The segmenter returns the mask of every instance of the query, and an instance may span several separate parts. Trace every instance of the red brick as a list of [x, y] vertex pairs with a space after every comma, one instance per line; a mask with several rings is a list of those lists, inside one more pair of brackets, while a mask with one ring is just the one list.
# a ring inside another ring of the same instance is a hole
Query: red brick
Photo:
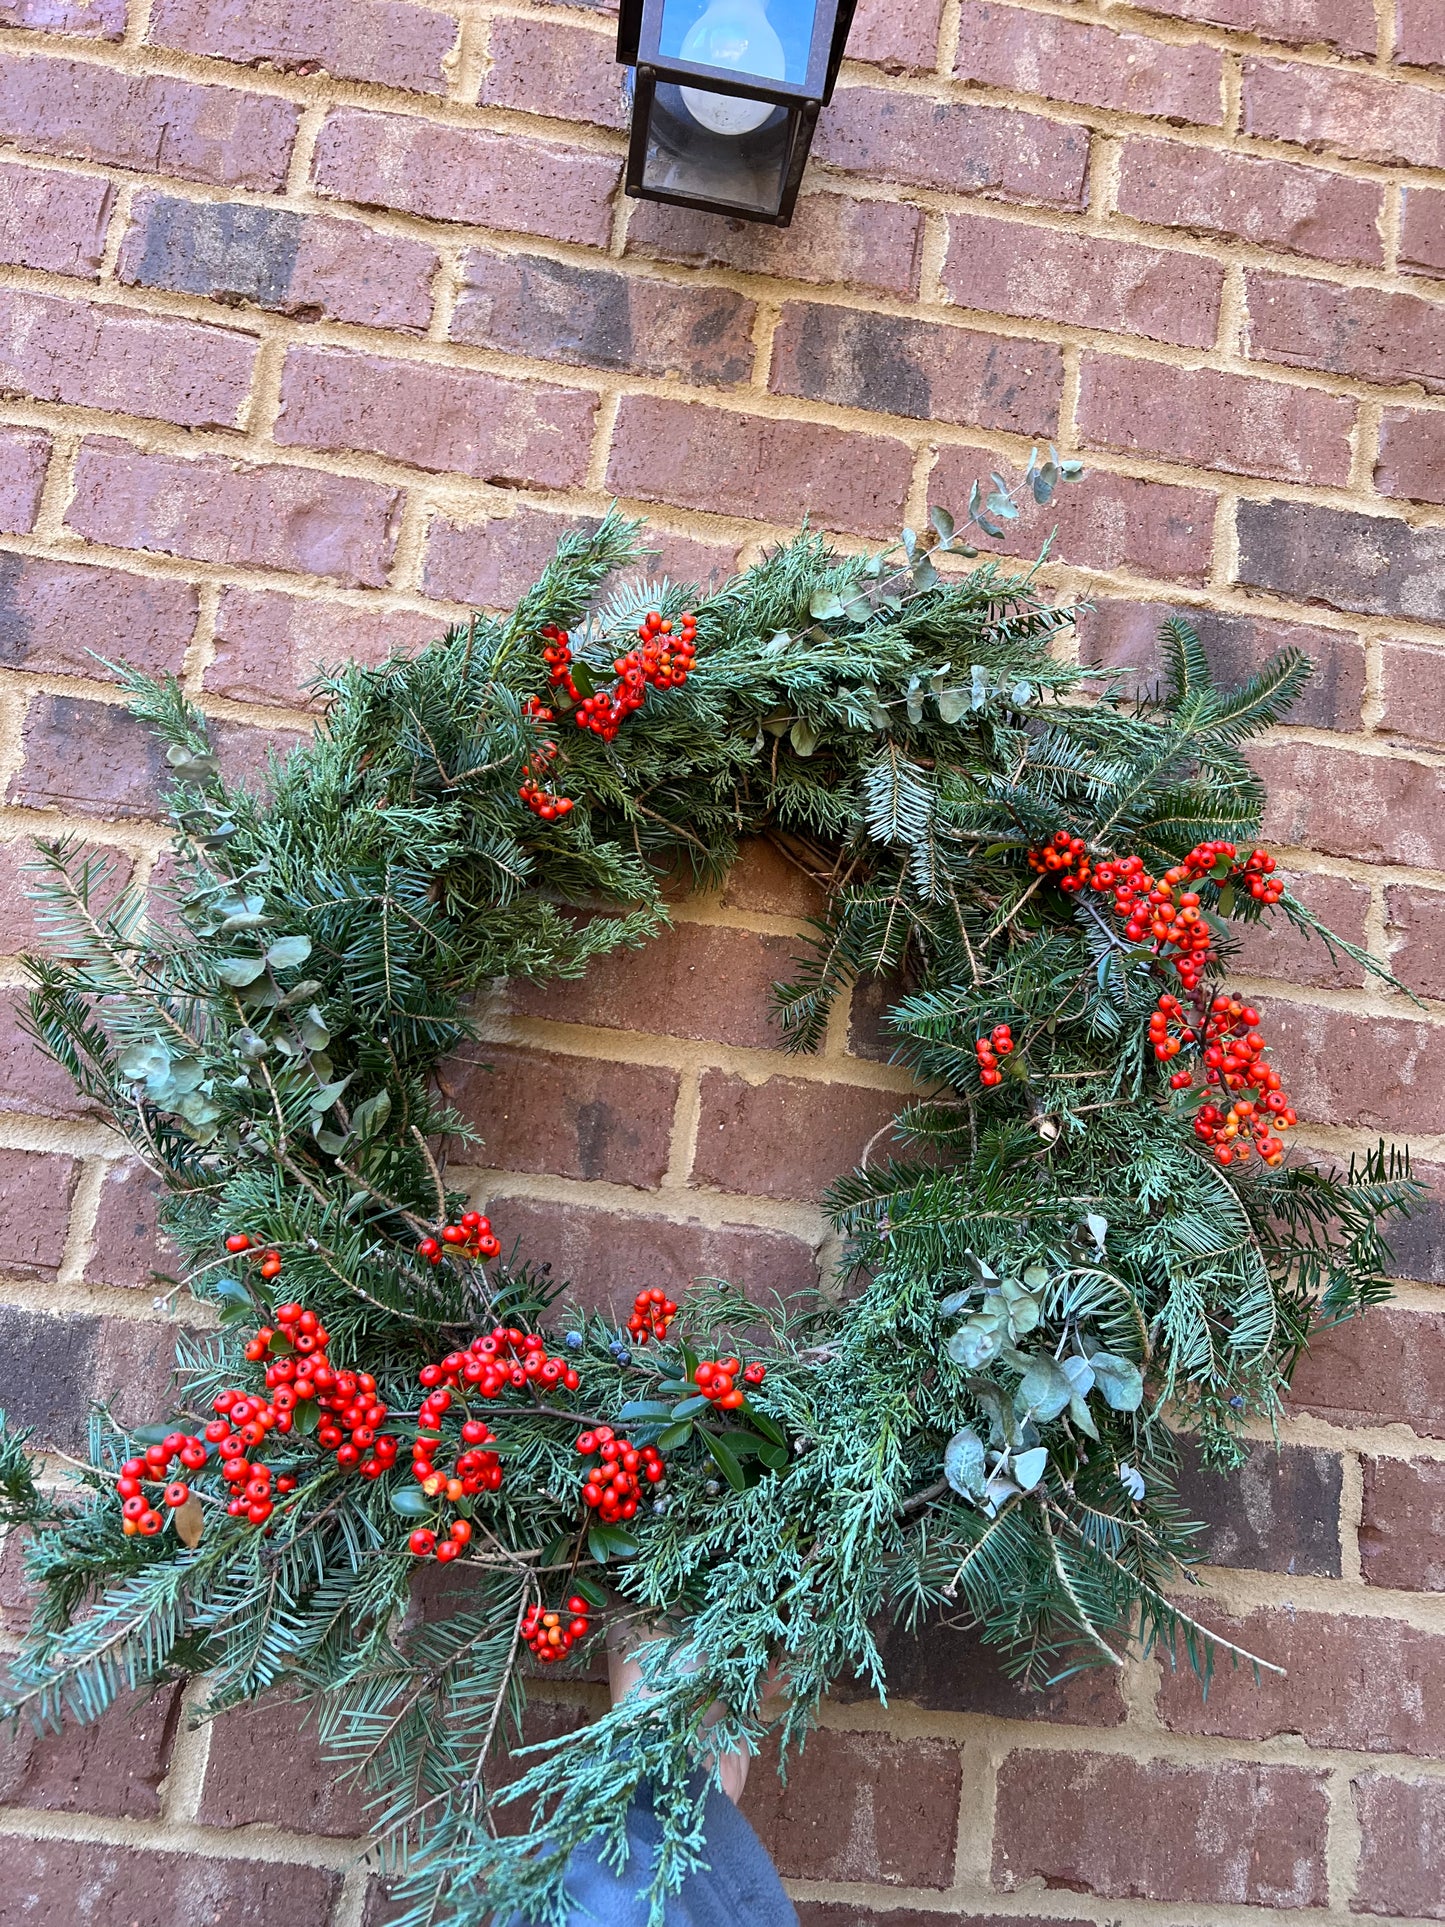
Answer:
[[0, 552], [0, 665], [44, 673], [112, 680], [112, 673], [89, 652], [116, 647], [130, 666], [151, 675], [178, 671], [195, 626], [198, 596], [191, 585], [177, 581], [148, 579], [110, 568], [78, 565]]
[[[40, 883], [43, 872], [35, 846], [29, 837], [21, 836], [12, 841], [0, 843], [0, 938], [5, 950], [17, 953], [42, 947], [56, 955], [56, 947], [42, 935], [49, 927], [40, 914], [40, 908], [31, 895]], [[105, 860], [112, 866], [105, 880], [93, 875], [91, 902], [96, 911], [104, 911], [132, 877], [132, 863], [128, 854], [103, 845], [87, 844], [86, 856]]]
[[1386, 496], [1433, 503], [1445, 503], [1445, 412], [1390, 408], [1382, 414], [1379, 457], [1374, 472], [1375, 487]]
[[1347, 375], [1388, 384], [1419, 383], [1430, 393], [1445, 393], [1445, 307], [1410, 295], [1350, 288], [1258, 271], [1247, 276], [1249, 319], [1248, 353], [1252, 358]]
[[28, 398], [153, 417], [189, 427], [234, 427], [248, 395], [258, 344], [254, 337], [227, 329], [14, 291], [0, 295], [0, 389]]
[[0, 1148], [0, 1267], [12, 1275], [53, 1279], [63, 1256], [72, 1199], [80, 1168], [78, 1159], [59, 1154]]
[[327, 319], [424, 334], [432, 312], [432, 283], [440, 260], [434, 249], [416, 240], [381, 233], [361, 222], [300, 215], [286, 209], [231, 202], [196, 201], [148, 191], [135, 195], [116, 273], [123, 283], [195, 294], [232, 305], [246, 303], [306, 320]]
[[[898, 1624], [874, 1625], [885, 1670], [889, 1706], [903, 1700], [933, 1712], [966, 1713], [999, 1719], [1102, 1728], [1118, 1727], [1125, 1721], [1126, 1711], [1117, 1673], [1106, 1668], [1086, 1669], [1057, 1684], [1034, 1690], [1006, 1674], [1000, 1649], [987, 1645], [976, 1630], [963, 1628], [943, 1618], [931, 1618], [911, 1633]], [[847, 1679], [830, 1689], [830, 1698], [852, 1703], [876, 1701], [877, 1693], [870, 1683]]]
[[455, 16], [398, 0], [219, 0], [156, 0], [147, 29], [148, 43], [224, 60], [309, 73], [322, 70], [335, 76], [435, 94], [446, 92], [449, 76], [448, 57], [458, 39]]
[[1315, 1123], [1348, 1125], [1399, 1133], [1445, 1130], [1445, 1052], [1440, 1048], [1441, 1030], [1424, 1023], [1356, 1015], [1348, 1011], [1267, 1001], [1268, 1029], [1278, 1063], [1287, 1067], [1287, 1087], [1301, 1118]]
[[1394, 58], [1398, 61], [1426, 67], [1445, 68], [1445, 23], [1432, 0], [1396, 0]]
[[161, 754], [149, 732], [123, 708], [43, 692], [34, 697], [26, 713], [22, 738], [24, 761], [11, 779], [6, 800], [25, 808], [69, 810], [107, 818], [156, 816], [164, 766]]
[[921, 419], [965, 423], [1046, 437], [1056, 434], [1063, 379], [1062, 352], [1056, 345], [1008, 338], [831, 305], [792, 302], [785, 306], [773, 340], [772, 392]]
[[153, 1293], [165, 1289], [155, 1274], [173, 1276], [178, 1256], [168, 1243], [163, 1246], [157, 1226], [158, 1184], [156, 1178], [138, 1158], [122, 1158], [106, 1167], [86, 1271], [87, 1282]]
[[821, 916], [826, 900], [822, 887], [776, 843], [765, 836], [745, 839], [723, 886], [721, 901], [724, 908], [803, 918]]
[[883, 1734], [815, 1729], [801, 1757], [790, 1760], [786, 1792], [780, 1783], [770, 1753], [753, 1765], [741, 1804], [784, 1877], [875, 1882], [886, 1885], [942, 1889], [952, 1884], [962, 1759], [956, 1747], [934, 1739], [892, 1739]]
[[819, 161], [876, 179], [1074, 209], [1084, 206], [1089, 137], [1087, 130], [1011, 109], [999, 109], [865, 87], [841, 87], [819, 124], [813, 148]]
[[506, 993], [508, 1007], [524, 1015], [612, 1029], [647, 1032], [763, 1048], [779, 1048], [783, 1040], [770, 1008], [773, 983], [790, 977], [799, 948], [797, 939], [681, 922], [641, 950], [620, 950], [595, 961], [578, 983], [534, 985], [513, 978]]
[[1401, 982], [1419, 993], [1438, 998], [1445, 997], [1445, 895], [1396, 884], [1387, 890], [1386, 899], [1391, 941], [1390, 966]]
[[[1302, 933], [1276, 911], [1272, 918], [1253, 925], [1234, 925], [1238, 946], [1230, 968], [1237, 974], [1325, 988], [1355, 988], [1364, 983], [1364, 970], [1338, 951], [1334, 962], [1322, 939]], [[1348, 879], [1316, 873], [1295, 874], [1278, 870], [1290, 891], [1333, 932], [1363, 949], [1368, 947], [1365, 919], [1370, 901], [1367, 887]]]
[[943, 0], [861, 0], [848, 37], [847, 58], [876, 65], [890, 71], [930, 71], [936, 66]]
[[1159, 456], [1167, 460], [1253, 476], [1342, 484], [1349, 478], [1355, 403], [1309, 388], [1251, 379], [1208, 369], [1184, 370], [1153, 362], [1086, 352], [1082, 359], [1078, 411], [1079, 434], [1084, 445]]
[[28, 1117], [75, 1119], [99, 1114], [96, 1107], [78, 1091], [67, 1072], [34, 1040], [25, 1021], [27, 997], [23, 990], [0, 990], [0, 1109]]
[[[812, 423], [773, 420], [647, 396], [624, 395], [617, 415], [606, 486], [625, 496], [792, 526], [807, 512], [822, 527], [871, 535], [891, 531], [902, 511], [913, 468], [913, 452], [900, 442]], [[706, 465], [694, 458], [698, 448], [709, 450]]]
[[1383, 1267], [1388, 1276], [1425, 1283], [1445, 1283], [1445, 1167], [1411, 1158], [1411, 1174], [1428, 1189], [1426, 1195], [1413, 1209], [1409, 1218], [1391, 1217], [1386, 1227], [1390, 1254]]
[[701, 384], [734, 384], [750, 379], [756, 304], [729, 289], [679, 285], [607, 269], [583, 267], [538, 256], [472, 249], [463, 257], [461, 286], [448, 335], [454, 340], [550, 360], [682, 379]]
[[1118, 211], [1139, 221], [1211, 235], [1240, 238], [1260, 245], [1347, 263], [1382, 264], [1384, 251], [1378, 224], [1383, 206], [1383, 191], [1377, 184], [1293, 163], [1257, 159], [1220, 150], [1161, 140], [1131, 139], [1124, 146], [1117, 191]]
[[37, 1589], [31, 1585], [24, 1571], [24, 1551], [28, 1538], [23, 1528], [14, 1528], [7, 1531], [0, 1545], [0, 1624], [10, 1635], [21, 1636], [27, 1629], [40, 1596]]
[[202, 1824], [228, 1830], [252, 1824], [279, 1827], [306, 1835], [359, 1837], [366, 1832], [363, 1791], [336, 1771], [334, 1760], [325, 1754], [306, 1708], [275, 1696], [262, 1702], [232, 1709], [216, 1720], [196, 1819]]
[[84, 1443], [93, 1402], [110, 1403], [120, 1425], [139, 1425], [174, 1411], [174, 1328], [158, 1321], [133, 1318], [114, 1319], [91, 1316], [55, 1316], [14, 1306], [0, 1306], [0, 1334], [7, 1357], [5, 1409], [12, 1424], [36, 1432], [37, 1442], [73, 1451]]
[[638, 202], [631, 210], [626, 242], [627, 255], [647, 255], [694, 265], [730, 267], [761, 274], [780, 273], [791, 279], [814, 283], [839, 283], [907, 296], [917, 292], [923, 216], [918, 208], [883, 200], [861, 200], [830, 192], [803, 192], [788, 230], [652, 202]]
[[949, 216], [947, 254], [941, 278], [948, 300], [962, 307], [1145, 337], [1184, 346], [1207, 347], [1214, 343], [1224, 268], [1200, 256], [1086, 235], [1032, 228], [967, 212]]
[[1280, 140], [1367, 161], [1438, 168], [1445, 166], [1445, 95], [1389, 78], [1335, 68], [1251, 59], [1244, 62], [1243, 129], [1249, 135]]
[[1222, 126], [1223, 54], [1202, 42], [1173, 44], [1082, 22], [1067, 21], [986, 0], [963, 11], [954, 69], [957, 78], [1083, 105], [1110, 108], [1187, 123]]
[[[484, 608], [510, 607], [536, 582], [564, 533], [596, 526], [596, 517], [565, 517], [523, 505], [507, 516], [496, 516], [477, 523], [458, 524], [439, 515], [431, 522], [426, 551], [424, 584], [427, 594]], [[730, 577], [736, 565], [736, 545], [707, 542], [651, 529], [642, 536], [649, 552], [629, 574], [667, 575], [674, 582], [694, 582], [710, 587]]]
[[83, 1725], [68, 1721], [60, 1732], [39, 1737], [26, 1722], [0, 1738], [0, 1797], [7, 1806], [102, 1815], [113, 1818], [152, 1820], [160, 1818], [160, 1784], [168, 1770], [171, 1742], [180, 1713], [181, 1684], [176, 1682], [158, 1688], [153, 1695], [123, 1694], [98, 1721]]
[[1294, 1374], [1289, 1405], [1346, 1427], [1404, 1425], [1424, 1437], [1445, 1437], [1445, 1316], [1386, 1305], [1316, 1336]]
[[273, 191], [283, 186], [300, 110], [284, 99], [153, 75], [138, 74], [70, 60], [14, 57], [0, 69], [0, 134], [25, 151], [61, 155], [181, 178]]
[[1341, 1575], [1340, 1515], [1342, 1486], [1341, 1455], [1317, 1447], [1250, 1445], [1244, 1465], [1226, 1474], [1203, 1465], [1192, 1438], [1179, 1438], [1182, 1463], [1176, 1491], [1186, 1513], [1209, 1528], [1196, 1543], [1199, 1554], [1210, 1566], [1337, 1578]]
[[401, 490], [293, 466], [251, 466], [211, 455], [193, 459], [146, 453], [108, 437], [84, 441], [77, 461], [74, 493], [66, 515], [67, 526], [96, 542], [204, 560], [282, 569], [331, 578], [349, 586], [381, 586], [390, 567], [402, 501]]
[[528, 139], [514, 133], [434, 124], [418, 119], [339, 107], [328, 116], [317, 142], [313, 177], [319, 190], [367, 206], [381, 206], [440, 220], [465, 222], [598, 246], [607, 242], [621, 167], [617, 157]]
[[490, 482], [561, 487], [582, 482], [586, 473], [598, 400], [585, 391], [509, 381], [489, 374], [326, 349], [292, 348], [286, 359], [274, 437], [278, 444], [379, 453], [425, 469], [471, 475]]
[[1158, 602], [1110, 600], [1080, 611], [1076, 624], [1082, 661], [1128, 672], [1132, 687], [1152, 686], [1160, 679], [1159, 633], [1167, 620], [1180, 617], [1194, 628], [1205, 648], [1213, 677], [1223, 686], [1234, 686], [1252, 677], [1279, 649], [1295, 649], [1310, 657], [1313, 671], [1288, 719], [1289, 723], [1354, 730], [1359, 724], [1365, 685], [1364, 650], [1357, 636], [1298, 623], [1222, 613], [1205, 608]]
[[1376, 43], [1376, 26], [1372, 0], [1139, 0], [1140, 11], [1224, 27], [1298, 45], [1323, 44], [1348, 53], [1373, 54]]
[[[206, 1857], [190, 1852], [164, 1852], [85, 1841], [7, 1837], [0, 1841], [0, 1889], [17, 1922], [52, 1917], [56, 1895], [71, 1896], [97, 1926], [106, 1918], [125, 1927], [196, 1927], [197, 1922], [225, 1922], [227, 1927], [269, 1927], [283, 1919], [319, 1923], [326, 1920], [340, 1888], [342, 1875], [315, 1867], [282, 1861]], [[79, 1927], [86, 1916], [75, 1912], [70, 1918]]]
[[[939, 1917], [937, 1912], [911, 1909], [878, 1909], [865, 1903], [800, 1901], [797, 1906], [800, 1927], [938, 1927]], [[1090, 1927], [1090, 1923], [1051, 1915], [1047, 1920], [1037, 1916], [960, 1913], [950, 1909], [945, 1916], [951, 1927]]]
[[[1018, 523], [1008, 525], [1001, 551], [1033, 559], [1048, 540], [1050, 560], [1103, 570], [1125, 568], [1178, 580], [1203, 580], [1210, 570], [1215, 498], [1207, 492], [1094, 471], [1079, 484], [1062, 488], [1046, 509], [1026, 507]], [[973, 449], [943, 448], [930, 480], [930, 499], [962, 515], [975, 479], [987, 487], [988, 460]]]
[[662, 1067], [617, 1063], [489, 1044], [474, 1044], [465, 1060], [453, 1060], [443, 1072], [449, 1101], [474, 1122], [484, 1147], [467, 1153], [471, 1161], [518, 1172], [541, 1173], [655, 1189], [665, 1174], [678, 1087], [678, 1073]]
[[1325, 1853], [1328, 1815], [1324, 1775], [1286, 1766], [1227, 1761], [1191, 1763], [1028, 1750], [1009, 1753], [998, 1774], [993, 1862], [994, 1884], [1009, 1892], [1040, 1878], [1046, 1887], [1113, 1898], [1295, 1908], [1327, 1904]]
[[1353, 1908], [1367, 1914], [1445, 1920], [1445, 1901], [1439, 1870], [1445, 1859], [1445, 1783], [1437, 1779], [1408, 1780], [1368, 1772], [1353, 1782], [1352, 1792], [1360, 1829], [1361, 1844], [1352, 1897]]
[[1445, 772], [1400, 758], [1362, 755], [1322, 745], [1295, 742], [1255, 747], [1250, 758], [1269, 790], [1263, 831], [1271, 841], [1376, 863], [1401, 863], [1426, 868], [1445, 866], [1445, 812], [1441, 811]]
[[1410, 185], [1402, 189], [1402, 225], [1399, 250], [1400, 271], [1407, 274], [1417, 272], [1438, 278], [1445, 275], [1445, 192]]
[[106, 227], [114, 205], [116, 186], [103, 178], [8, 163], [0, 166], [0, 262], [96, 280], [99, 274]]
[[50, 439], [45, 434], [19, 429], [0, 429], [0, 533], [28, 533], [33, 526], [38, 511], [51, 449]]
[[564, 23], [555, 14], [544, 19], [495, 15], [490, 22], [488, 52], [491, 61], [480, 94], [481, 104], [622, 130], [630, 123], [630, 105], [624, 90], [625, 70], [616, 63], [616, 32], [595, 33], [580, 24]]
[[787, 1297], [816, 1290], [817, 1276], [813, 1248], [801, 1238], [783, 1232], [742, 1225], [709, 1225], [695, 1219], [673, 1220], [518, 1197], [497, 1196], [486, 1204], [497, 1235], [508, 1253], [517, 1241], [523, 1256], [550, 1264], [555, 1277], [572, 1280], [565, 1302], [621, 1318], [628, 1311], [638, 1291], [660, 1284], [676, 1297], [675, 1285], [686, 1288], [699, 1279], [724, 1279], [759, 1301], [775, 1294]]
[[115, 41], [122, 37], [125, 29], [127, 9], [126, 0], [4, 0], [0, 7], [0, 26]]
[[852, 1171], [875, 1136], [873, 1156], [885, 1160], [894, 1142], [887, 1126], [906, 1100], [899, 1094], [809, 1079], [775, 1076], [757, 1085], [720, 1070], [706, 1070], [701, 1079], [701, 1107], [692, 1172], [693, 1182], [739, 1194], [813, 1201], [820, 1198], [830, 1184]]
[[310, 700], [308, 685], [325, 667], [355, 662], [374, 668], [394, 655], [410, 654], [443, 632], [446, 625], [439, 616], [305, 599], [274, 591], [228, 588], [222, 594], [216, 620], [214, 653], [202, 676], [205, 690], [237, 701], [299, 707]]
[[1436, 1592], [1445, 1591], [1445, 1462], [1427, 1459], [1411, 1460], [1367, 1457], [1363, 1460], [1364, 1492], [1359, 1541], [1364, 1582], [1379, 1587]]
[[1270, 590], [1295, 600], [1325, 604], [1341, 610], [1410, 618], [1424, 622], [1445, 623], [1445, 531], [1428, 527], [1416, 529], [1393, 517], [1345, 512], [1307, 503], [1277, 500], [1240, 502], [1236, 512], [1239, 554], [1237, 580], [1244, 585]]
[[1206, 1697], [1187, 1666], [1165, 1671], [1159, 1699], [1160, 1716], [1171, 1731], [1257, 1741], [1298, 1734], [1308, 1746], [1378, 1752], [1405, 1752], [1432, 1758], [1445, 1752], [1445, 1638], [1395, 1619], [1266, 1608], [1239, 1619], [1210, 1618], [1221, 1633], [1262, 1658], [1287, 1668], [1287, 1677], [1263, 1672], [1257, 1680], [1248, 1664], [1219, 1666]]

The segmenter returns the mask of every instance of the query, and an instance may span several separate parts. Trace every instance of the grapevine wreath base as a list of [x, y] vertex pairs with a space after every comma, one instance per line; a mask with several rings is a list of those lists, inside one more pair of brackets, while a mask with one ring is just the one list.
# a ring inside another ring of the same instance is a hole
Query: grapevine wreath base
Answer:
[[[871, 557], [840, 557], [808, 532], [704, 599], [661, 582], [605, 580], [637, 560], [637, 528], [616, 516], [571, 537], [509, 618], [473, 621], [412, 658], [328, 677], [322, 727], [251, 792], [222, 781], [201, 718], [175, 685], [130, 679], [135, 707], [167, 744], [180, 882], [162, 919], [71, 840], [43, 846], [50, 953], [32, 964], [34, 1032], [160, 1178], [182, 1287], [219, 1316], [180, 1343], [175, 1411], [138, 1430], [98, 1413], [79, 1482], [38, 1488], [21, 1437], [0, 1450], [5, 1518], [30, 1527], [26, 1565], [41, 1600], [16, 1674], [15, 1706], [41, 1724], [97, 1717], [122, 1690], [204, 1672], [210, 1716], [279, 1685], [308, 1701], [333, 1758], [372, 1789], [374, 1832], [409, 1923], [564, 1918], [566, 1856], [585, 1840], [624, 1863], [628, 1807], [645, 1787], [662, 1828], [654, 1860], [631, 1868], [656, 1921], [704, 1852], [700, 1818], [718, 1753], [802, 1744], [828, 1685], [846, 1671], [882, 1689], [881, 1628], [950, 1612], [1036, 1681], [1163, 1639], [1207, 1671], [1215, 1642], [1176, 1602], [1198, 1539], [1175, 1494], [1178, 1430], [1227, 1468], [1247, 1421], [1270, 1421], [1309, 1332], [1385, 1294], [1381, 1221], [1413, 1199], [1406, 1161], [1384, 1147], [1343, 1174], [1285, 1154], [1294, 1113], [1256, 1012], [1224, 985], [1238, 930], [1275, 915], [1334, 944], [1253, 844], [1263, 800], [1240, 745], [1284, 714], [1309, 665], [1285, 653], [1239, 690], [1214, 689], [1192, 632], [1165, 628], [1163, 692], [1137, 698], [1050, 653], [1071, 615], [984, 560], [939, 511], [930, 536]], [[578, 1310], [448, 1182], [448, 1155], [479, 1137], [443, 1100], [437, 1067], [468, 1035], [467, 999], [508, 975], [567, 985], [596, 957], [659, 932], [675, 871], [709, 884], [761, 833], [826, 883], [828, 907], [776, 1008], [791, 1047], [814, 1047], [836, 996], [863, 972], [888, 975], [896, 1054], [918, 1077], [892, 1159], [873, 1152], [829, 1199], [847, 1254], [829, 1292], [755, 1303], [722, 1283], [649, 1285], [623, 1326]], [[531, 1755], [500, 1790], [484, 1769], [518, 1734], [528, 1676], [576, 1666], [619, 1612], [665, 1630], [641, 1651], [645, 1692]], [[965, 525], [995, 536], [1016, 506], [1000, 482]], [[419, 1568], [455, 1568], [425, 1613], [407, 1613]], [[1051, 460], [1027, 478], [1039, 502], [1072, 476]]]

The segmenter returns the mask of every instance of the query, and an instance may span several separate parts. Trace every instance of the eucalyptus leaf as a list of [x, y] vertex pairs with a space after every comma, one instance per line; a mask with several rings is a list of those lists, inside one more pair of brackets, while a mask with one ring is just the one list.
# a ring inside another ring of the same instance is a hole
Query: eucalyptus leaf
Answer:
[[229, 956], [220, 960], [217, 965], [217, 975], [221, 982], [233, 988], [243, 988], [255, 982], [264, 972], [266, 966], [264, 957]]
[[320, 1051], [325, 1049], [330, 1040], [331, 1033], [318, 1007], [312, 1004], [298, 1022], [295, 1029], [307, 1051]]
[[1143, 1373], [1134, 1362], [1096, 1351], [1089, 1362], [1100, 1393], [1113, 1409], [1124, 1412], [1136, 1411], [1142, 1403], [1144, 1387]]
[[282, 938], [270, 945], [266, 953], [266, 963], [273, 969], [288, 969], [297, 967], [306, 961], [312, 950], [311, 939], [303, 934]]
[[356, 1106], [351, 1115], [352, 1130], [363, 1140], [373, 1137], [383, 1126], [391, 1115], [392, 1101], [389, 1093], [383, 1089]]
[[1029, 1410], [1037, 1420], [1046, 1422], [1060, 1415], [1068, 1405], [1074, 1392], [1069, 1377], [1048, 1354], [1037, 1354], [1032, 1358], [1015, 1394], [1015, 1406], [1020, 1415]]
[[948, 725], [958, 723], [970, 708], [969, 692], [957, 687], [944, 690], [936, 699], [940, 721]]
[[971, 1428], [965, 1428], [951, 1438], [944, 1451], [943, 1472], [950, 1486], [964, 1496], [974, 1498], [981, 1497], [985, 1487], [986, 1456], [984, 1443]]
[[845, 613], [845, 606], [841, 598], [831, 590], [821, 589], [813, 592], [809, 602], [809, 615], [817, 621], [830, 621], [842, 618]]
[[945, 1352], [952, 1361], [973, 1370], [980, 1369], [998, 1357], [1003, 1348], [1003, 1336], [997, 1329], [981, 1326], [971, 1321], [949, 1337], [945, 1345]]
[[1037, 1486], [1047, 1469], [1048, 1453], [1045, 1447], [1039, 1446], [1017, 1455], [1012, 1462], [1012, 1472], [1022, 1490], [1028, 1491]]
[[789, 739], [793, 749], [801, 758], [809, 758], [814, 754], [820, 739], [820, 731], [800, 717], [793, 725], [789, 733]]

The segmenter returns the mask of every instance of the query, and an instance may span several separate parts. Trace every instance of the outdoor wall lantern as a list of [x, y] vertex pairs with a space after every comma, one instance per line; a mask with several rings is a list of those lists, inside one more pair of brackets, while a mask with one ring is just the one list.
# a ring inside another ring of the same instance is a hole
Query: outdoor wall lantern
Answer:
[[625, 190], [632, 195], [785, 226], [790, 222], [819, 110], [832, 96], [856, 0], [621, 0], [617, 59], [633, 70], [633, 115]]

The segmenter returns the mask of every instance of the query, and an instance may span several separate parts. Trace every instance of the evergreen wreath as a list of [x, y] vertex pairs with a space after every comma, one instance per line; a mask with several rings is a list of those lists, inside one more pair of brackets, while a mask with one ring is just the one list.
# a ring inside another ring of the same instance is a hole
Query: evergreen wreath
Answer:
[[[1214, 688], [1196, 635], [1165, 626], [1163, 688], [1139, 696], [1050, 652], [1071, 617], [965, 542], [1018, 512], [998, 478], [992, 494], [878, 555], [841, 556], [808, 531], [712, 595], [614, 574], [637, 562], [639, 527], [614, 514], [572, 536], [507, 619], [475, 619], [413, 657], [327, 676], [320, 730], [251, 789], [222, 780], [203, 719], [175, 685], [126, 676], [135, 709], [167, 744], [178, 873], [164, 917], [71, 838], [41, 845], [52, 943], [31, 965], [33, 1032], [161, 1180], [183, 1287], [219, 1318], [179, 1343], [176, 1410], [140, 1430], [97, 1412], [76, 1482], [38, 1486], [22, 1434], [0, 1445], [3, 1518], [24, 1527], [38, 1603], [11, 1703], [41, 1725], [96, 1717], [125, 1689], [205, 1672], [212, 1715], [282, 1684], [308, 1702], [333, 1757], [372, 1789], [375, 1836], [411, 1923], [566, 1919], [565, 1861], [586, 1840], [623, 1865], [628, 1807], [645, 1787], [662, 1830], [653, 1864], [633, 1868], [653, 1917], [702, 1858], [710, 1750], [801, 1745], [828, 1686], [847, 1672], [884, 1691], [880, 1628], [951, 1612], [1035, 1682], [1118, 1658], [1128, 1637], [1182, 1645], [1202, 1673], [1222, 1647], [1177, 1601], [1199, 1540], [1175, 1493], [1181, 1427], [1216, 1466], [1238, 1463], [1242, 1422], [1271, 1419], [1310, 1332], [1388, 1294], [1381, 1222], [1416, 1196], [1405, 1157], [1383, 1146], [1342, 1173], [1283, 1153], [1293, 1114], [1252, 1009], [1220, 987], [1239, 930], [1272, 913], [1384, 975], [1285, 890], [1255, 838], [1263, 797], [1240, 746], [1285, 714], [1309, 667], [1286, 651], [1238, 690]], [[832, 1291], [756, 1304], [724, 1284], [648, 1287], [624, 1329], [571, 1308], [548, 1268], [511, 1258], [448, 1177], [448, 1152], [477, 1134], [443, 1099], [436, 1068], [469, 1035], [468, 998], [507, 976], [562, 982], [665, 927], [664, 884], [676, 872], [709, 884], [761, 833], [826, 882], [828, 907], [776, 1008], [791, 1048], [815, 1047], [835, 997], [864, 973], [894, 984], [887, 1025], [919, 1089], [896, 1123], [902, 1149], [839, 1179], [829, 1201], [847, 1251]], [[526, 1682], [593, 1638], [605, 1611], [664, 1627], [642, 1656], [645, 1692], [537, 1752], [500, 1788], [484, 1770], [519, 1732]], [[420, 1562], [457, 1569], [424, 1614], [408, 1611]], [[1078, 471], [1051, 459], [1026, 478], [1039, 502]]]

